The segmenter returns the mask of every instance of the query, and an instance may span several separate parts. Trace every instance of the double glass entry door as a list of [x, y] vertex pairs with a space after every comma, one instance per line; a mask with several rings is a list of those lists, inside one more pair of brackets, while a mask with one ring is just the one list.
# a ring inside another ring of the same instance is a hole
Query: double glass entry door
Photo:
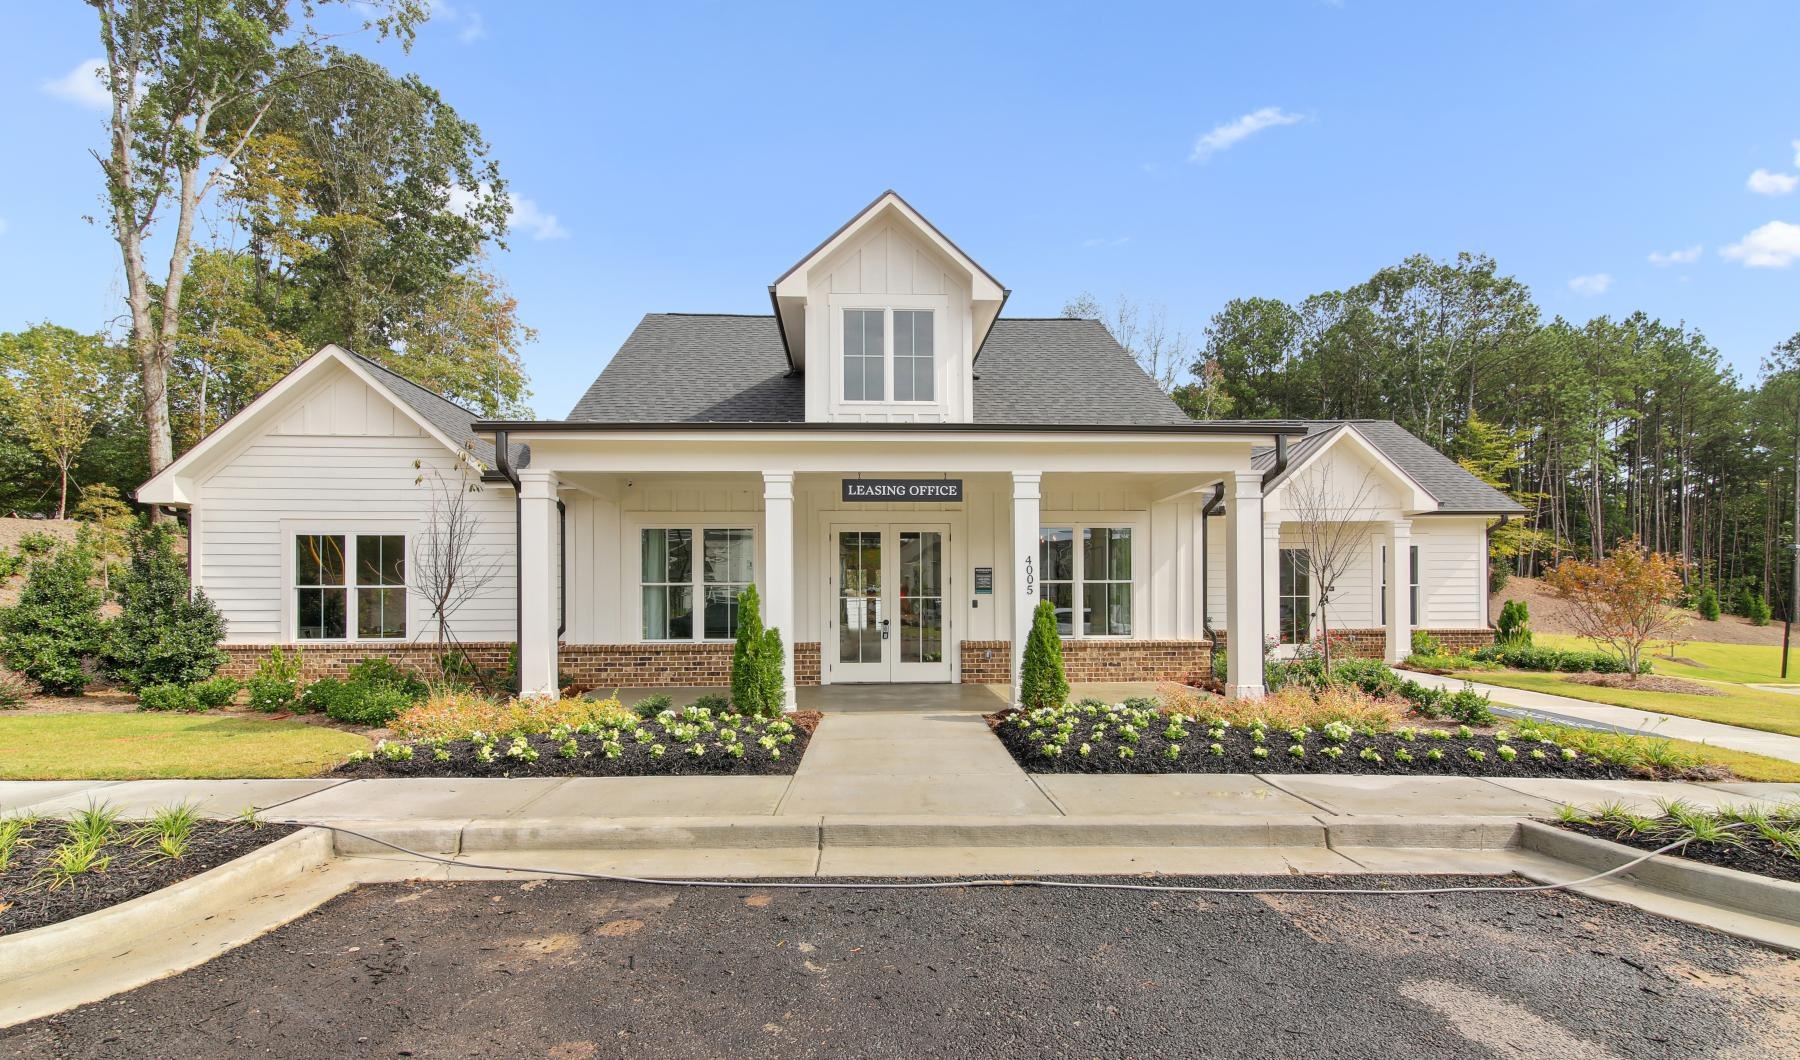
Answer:
[[834, 526], [830, 535], [832, 572], [831, 636], [827, 641], [827, 660], [833, 682], [903, 682], [948, 681], [951, 674], [946, 602], [947, 527], [929, 526]]

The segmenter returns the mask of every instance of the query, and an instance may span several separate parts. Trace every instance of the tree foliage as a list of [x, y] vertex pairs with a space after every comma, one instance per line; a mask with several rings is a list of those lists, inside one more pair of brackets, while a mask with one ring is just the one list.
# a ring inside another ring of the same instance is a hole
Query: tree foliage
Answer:
[[83, 662], [99, 648], [103, 631], [100, 609], [104, 596], [95, 581], [94, 560], [84, 541], [59, 548], [33, 561], [17, 604], [0, 613], [0, 655], [8, 667], [38, 682], [46, 693], [56, 695], [79, 694], [90, 681]]
[[1605, 559], [1593, 562], [1571, 557], [1545, 572], [1545, 583], [1558, 599], [1569, 604], [1568, 618], [1576, 633], [1619, 652], [1628, 673], [1635, 675], [1641, 670], [1644, 648], [1654, 641], [1677, 639], [1688, 623], [1687, 615], [1673, 605], [1681, 586], [1678, 560], [1649, 550], [1634, 540], [1618, 545]]
[[0, 401], [5, 403], [15, 428], [33, 450], [52, 464], [58, 476], [56, 518], [63, 518], [68, 510], [70, 476], [99, 424], [119, 411], [119, 358], [104, 336], [83, 334], [46, 323], [16, 334], [0, 335]]
[[131, 534], [128, 561], [112, 582], [121, 613], [108, 623], [99, 656], [102, 671], [134, 690], [153, 685], [188, 685], [209, 679], [228, 658], [218, 645], [226, 633], [225, 621], [203, 591], [191, 589], [183, 558], [175, 552], [172, 530], [165, 524], [138, 525]]

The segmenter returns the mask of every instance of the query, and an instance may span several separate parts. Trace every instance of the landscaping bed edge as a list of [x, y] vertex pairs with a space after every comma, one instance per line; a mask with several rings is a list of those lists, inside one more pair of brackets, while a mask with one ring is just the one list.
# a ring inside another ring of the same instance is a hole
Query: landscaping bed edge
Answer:
[[70, 919], [0, 937], [0, 985], [27, 978], [49, 967], [115, 955], [143, 937], [167, 936], [178, 925], [206, 920], [218, 913], [221, 903], [254, 896], [329, 862], [334, 856], [330, 833], [320, 828], [304, 828], [213, 868], [144, 895]]
[[[1657, 855], [1639, 864], [1624, 875], [1640, 883], [1703, 901], [1791, 924], [1800, 924], [1800, 884], [1784, 881], [1668, 855]], [[1612, 869], [1644, 856], [1642, 850], [1535, 821], [1526, 821], [1520, 825], [1519, 844], [1524, 849], [1597, 871]]]

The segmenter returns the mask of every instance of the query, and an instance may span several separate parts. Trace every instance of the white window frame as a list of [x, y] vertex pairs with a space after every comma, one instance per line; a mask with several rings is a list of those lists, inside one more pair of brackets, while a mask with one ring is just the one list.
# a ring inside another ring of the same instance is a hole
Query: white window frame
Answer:
[[1421, 625], [1421, 612], [1423, 608], [1422, 580], [1424, 558], [1419, 544], [1411, 544], [1409, 554], [1410, 602], [1410, 626], [1417, 627]]
[[[763, 541], [764, 535], [762, 513], [741, 513], [739, 518], [722, 517], [713, 512], [703, 517], [645, 513], [639, 518], [627, 520], [625, 527], [626, 546], [621, 549], [621, 584], [629, 586], [628, 627], [633, 643], [659, 644], [732, 643], [736, 637], [713, 638], [705, 636], [704, 606], [706, 581], [702, 560], [705, 531], [730, 529], [751, 531], [752, 582], [765, 598]], [[693, 634], [686, 638], [648, 638], [644, 636], [643, 589], [645, 584], [658, 585], [671, 583], [655, 582], [645, 583], [642, 578], [642, 535], [645, 530], [688, 530], [693, 534], [694, 550], [689, 582], [694, 606]]]
[[[932, 409], [942, 407], [946, 401], [949, 299], [942, 295], [867, 294], [832, 295], [826, 300], [829, 314], [831, 408], [839, 410], [864, 410], [887, 407]], [[896, 361], [894, 339], [894, 314], [895, 310], [926, 310], [931, 312], [933, 330], [932, 399], [895, 399], [894, 370]], [[844, 396], [845, 320], [850, 310], [879, 311], [882, 315], [883, 349], [882, 353], [883, 399], [849, 399]]]
[[[282, 597], [280, 629], [283, 643], [303, 645], [316, 644], [392, 644], [409, 642], [423, 628], [414, 602], [415, 592], [410, 579], [415, 563], [416, 540], [421, 530], [415, 522], [351, 520], [319, 521], [282, 520], [278, 523], [282, 553]], [[345, 573], [346, 608], [345, 637], [300, 639], [298, 619], [298, 578], [296, 540], [303, 536], [342, 536], [346, 540]], [[403, 537], [405, 584], [400, 586], [360, 586], [356, 584], [356, 536], [398, 536]], [[358, 594], [363, 589], [405, 589], [405, 630], [399, 637], [362, 637], [357, 634]]]
[[[1091, 529], [1130, 529], [1132, 538], [1131, 605], [1131, 632], [1127, 634], [1096, 634], [1087, 632], [1085, 620], [1074, 621], [1072, 631], [1064, 637], [1071, 640], [1108, 640], [1125, 641], [1143, 639], [1148, 607], [1146, 566], [1149, 556], [1149, 541], [1145, 520], [1135, 512], [1114, 514], [1087, 512], [1073, 513], [1041, 512], [1039, 520], [1040, 552], [1032, 557], [1035, 564], [1040, 560], [1042, 531], [1068, 529], [1073, 533], [1072, 545], [1075, 555], [1073, 577], [1066, 583], [1071, 585], [1071, 608], [1075, 615], [1083, 615], [1086, 583], [1084, 531]], [[1044, 579], [1040, 574], [1040, 584], [1066, 584], [1060, 579]], [[1120, 584], [1114, 578], [1096, 579], [1101, 583]]]
[[[1289, 640], [1287, 628], [1278, 628], [1278, 643], [1285, 645], [1302, 645], [1311, 643], [1312, 625], [1311, 620], [1316, 609], [1316, 579], [1311, 568], [1310, 550], [1303, 546], [1280, 546], [1277, 551], [1277, 625], [1281, 627], [1281, 604], [1291, 600], [1298, 600], [1303, 605], [1299, 623], [1304, 626], [1306, 634], [1304, 639]], [[1305, 554], [1307, 558], [1302, 575], [1306, 580], [1306, 590], [1303, 596], [1289, 593], [1282, 579], [1280, 565], [1283, 561], [1283, 557], [1290, 553]]]

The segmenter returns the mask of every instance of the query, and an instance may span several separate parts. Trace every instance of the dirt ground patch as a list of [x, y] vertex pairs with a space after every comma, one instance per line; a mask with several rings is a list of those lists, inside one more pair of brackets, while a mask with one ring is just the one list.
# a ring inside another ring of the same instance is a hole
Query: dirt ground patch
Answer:
[[[1514, 577], [1509, 579], [1505, 588], [1490, 596], [1490, 620], [1496, 620], [1505, 601], [1517, 599], [1528, 603], [1533, 631], [1576, 636], [1577, 631], [1569, 620], [1569, 606], [1556, 599], [1539, 579]], [[1780, 645], [1782, 633], [1778, 622], [1759, 628], [1740, 616], [1722, 614], [1718, 622], [1704, 622], [1694, 616], [1680, 638], [1720, 643], [1756, 645]]]
[[1571, 683], [1593, 686], [1633, 690], [1720, 697], [1728, 695], [1728, 691], [1705, 683], [1676, 677], [1650, 674], [1638, 675], [1585, 673], [1564, 675], [1562, 679]]
[[[1654, 1057], [1786, 1055], [1800, 1004], [1794, 959], [1628, 908], [1561, 893], [1284, 897], [1272, 904], [1251, 896], [960, 888], [910, 892], [652, 888], [642, 885], [536, 881], [405, 884], [364, 888], [198, 969], [54, 1018], [0, 1032], [0, 1056], [222, 1056], [953, 1056], [1454, 1057], [1533, 1056]], [[1144, 880], [1235, 886], [1419, 886], [1427, 879], [1363, 876]], [[1433, 885], [1513, 883], [1493, 878], [1428, 877]]]

